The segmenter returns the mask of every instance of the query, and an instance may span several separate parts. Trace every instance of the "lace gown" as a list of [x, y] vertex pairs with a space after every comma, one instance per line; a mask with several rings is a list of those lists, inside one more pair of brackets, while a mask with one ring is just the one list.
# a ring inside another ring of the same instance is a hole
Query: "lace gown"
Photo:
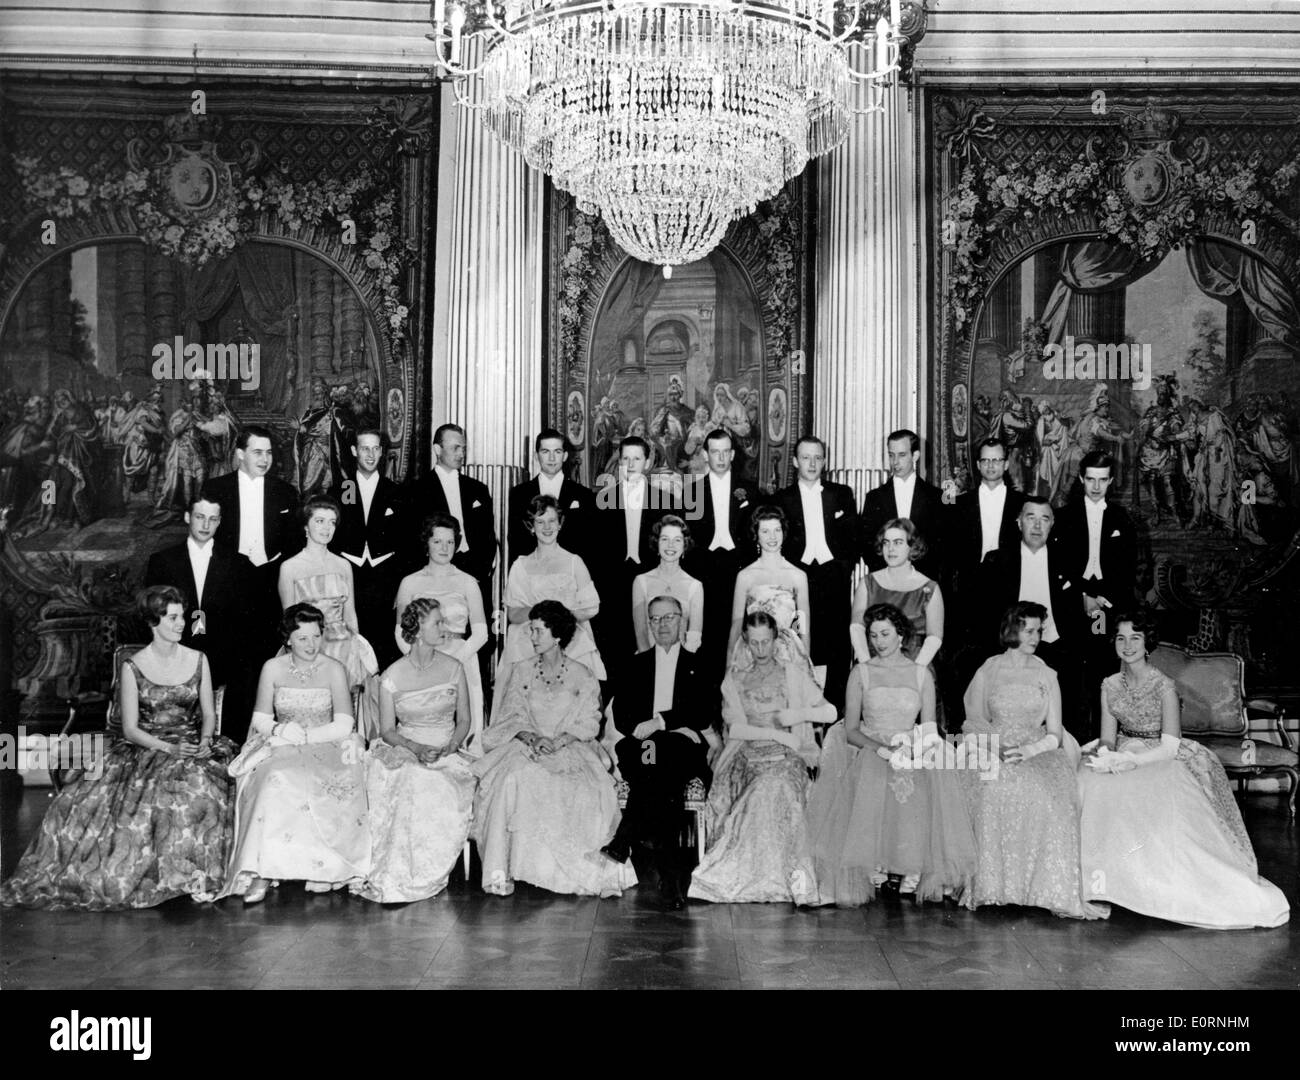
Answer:
[[[306, 880], [337, 883], [360, 883], [368, 874], [371, 856], [362, 747], [357, 735], [351, 734], [340, 740], [312, 744], [271, 746], [265, 738], [255, 734], [245, 745], [237, 770], [235, 837], [224, 895], [243, 895], [254, 876], [277, 880]], [[308, 730], [333, 722], [332, 696], [329, 688], [277, 687], [273, 698], [276, 722], [296, 721]]]
[[[875, 871], [918, 877], [917, 900], [941, 900], [946, 892], [973, 907], [972, 884], [978, 857], [969, 812], [956, 772], [941, 767], [897, 771], [871, 747], [860, 749], [847, 743], [843, 723], [829, 730], [823, 748], [821, 769], [809, 800], [808, 816], [817, 880], [824, 896], [841, 906], [859, 906], [875, 898], [876, 887], [870, 878]], [[916, 673], [916, 686], [870, 685], [872, 678], [879, 679], [883, 669], [860, 664], [849, 677], [859, 679], [864, 693], [860, 732], [890, 747], [902, 736], [909, 753], [922, 704], [923, 669], [912, 665]], [[939, 754], [932, 758], [941, 766], [945, 759]]]
[[[1081, 832], [1083, 882], [1092, 899], [1113, 902], [1143, 914], [1200, 927], [1220, 929], [1279, 926], [1287, 922], [1290, 908], [1281, 890], [1259, 876], [1255, 856], [1227, 777], [1215, 755], [1201, 744], [1182, 738], [1176, 758], [1141, 766], [1119, 774], [1102, 774], [1082, 766], [1077, 777], [1082, 805]], [[1119, 674], [1108, 676], [1101, 691], [1118, 726], [1117, 749], [1140, 752], [1160, 745], [1164, 692], [1173, 681], [1158, 671], [1137, 688], [1128, 688]]]
[[[620, 818], [614, 782], [594, 745], [599, 727], [600, 690], [596, 679], [583, 665], [567, 659], [558, 682], [545, 680], [536, 661], [515, 664], [502, 697], [499, 718], [485, 730], [483, 741], [487, 754], [473, 766], [480, 779], [472, 831], [482, 862], [485, 891], [507, 893], [515, 881], [524, 881], [557, 893], [612, 896], [638, 882], [630, 864], [620, 866], [598, 852], [612, 837]], [[566, 733], [578, 739], [550, 755], [532, 756], [516, 735], [527, 730], [550, 738]]]
[[[403, 607], [415, 599], [430, 598], [439, 602], [447, 639], [438, 649], [452, 656], [461, 663], [467, 682], [471, 722], [470, 732], [465, 741], [464, 749], [477, 756], [480, 749], [479, 742], [484, 724], [484, 698], [481, 672], [477, 653], [469, 651], [467, 639], [470, 632], [470, 607], [464, 590], [439, 590], [421, 574], [413, 574], [407, 580], [414, 584], [404, 598]], [[468, 575], [463, 575], [467, 580], [467, 587], [477, 589], [477, 583]], [[376, 698], [374, 717], [378, 716]]]
[[[372, 845], [371, 871], [365, 884], [352, 890], [366, 899], [387, 903], [418, 901], [441, 893], [469, 834], [476, 780], [468, 759], [457, 751], [431, 764], [421, 764], [410, 751], [379, 740], [372, 745], [366, 756], [366, 784]], [[444, 747], [454, 735], [458, 690], [452, 682], [402, 692], [385, 683], [393, 694], [399, 734], [424, 746]]]
[[[689, 897], [723, 903], [782, 902], [810, 905], [820, 902], [805, 817], [805, 803], [810, 788], [807, 758], [779, 742], [729, 740], [714, 767], [714, 778], [704, 813], [709, 844], [688, 888]], [[771, 728], [776, 726], [771, 713], [780, 708], [805, 708], [823, 701], [815, 684], [798, 663], [776, 664], [769, 672], [732, 670], [723, 682], [724, 715], [728, 723]]]
[[[1056, 748], [1017, 764], [1000, 763], [996, 770], [961, 772], [974, 827], [979, 857], [974, 887], [975, 905], [1012, 904], [1046, 908], [1061, 916], [1102, 919], [1109, 911], [1084, 902], [1081, 895], [1078, 799], [1072, 756], [1067, 748]], [[1002, 654], [984, 662], [967, 691], [963, 736], [996, 736], [1003, 750], [1043, 738], [1055, 672], [1035, 656], [1025, 668], [1011, 666]]]
[[[119, 736], [112, 737], [100, 763], [103, 770], [74, 772], [46, 811], [38, 835], [0, 892], [0, 904], [52, 909], [107, 910], [150, 907], [184, 894], [210, 900], [222, 884], [232, 834], [234, 797], [225, 766], [236, 750], [228, 738], [214, 738], [211, 757], [201, 760], [142, 747]], [[138, 690], [138, 721], [141, 731], [170, 743], [198, 743], [201, 727], [199, 700], [201, 665], [184, 684], [154, 684], [129, 660]]]

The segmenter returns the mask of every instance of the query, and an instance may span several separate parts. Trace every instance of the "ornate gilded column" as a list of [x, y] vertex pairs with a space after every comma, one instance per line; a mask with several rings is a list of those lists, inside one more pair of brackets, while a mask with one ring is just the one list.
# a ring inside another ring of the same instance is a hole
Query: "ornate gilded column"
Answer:
[[[847, 141], [818, 163], [818, 232], [815, 351], [812, 362], [813, 405], [811, 429], [828, 444], [828, 470], [862, 495], [884, 478], [886, 434], [900, 427], [916, 427], [923, 385], [917, 352], [917, 237], [916, 184], [913, 173], [913, 121], [910, 91], [896, 83], [884, 97], [884, 110], [855, 118]], [[859, 87], [858, 104], [866, 104], [867, 90]]]

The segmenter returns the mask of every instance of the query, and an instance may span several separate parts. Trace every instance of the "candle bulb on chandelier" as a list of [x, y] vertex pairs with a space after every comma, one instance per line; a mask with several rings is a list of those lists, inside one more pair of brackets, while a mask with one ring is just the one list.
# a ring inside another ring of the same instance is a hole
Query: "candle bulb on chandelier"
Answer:
[[666, 279], [671, 279], [672, 275], [672, 266], [668, 265], [664, 265], [662, 268], [663, 277]]
[[875, 69], [883, 74], [890, 66], [889, 24], [883, 16], [876, 23], [874, 44], [875, 54]]
[[459, 59], [461, 32], [466, 16], [465, 8], [459, 4], [453, 4], [450, 13], [451, 41], [450, 52], [451, 58]]
[[901, 0], [890, 0], [890, 24], [891, 28], [896, 34], [900, 33], [901, 15]]
[[432, 0], [431, 5], [431, 20], [436, 32], [441, 34], [445, 24], [445, 4], [446, 0]]

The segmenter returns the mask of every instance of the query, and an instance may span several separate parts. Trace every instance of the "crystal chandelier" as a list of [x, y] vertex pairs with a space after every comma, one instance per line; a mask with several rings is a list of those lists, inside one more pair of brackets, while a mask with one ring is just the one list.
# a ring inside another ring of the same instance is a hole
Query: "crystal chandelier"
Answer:
[[[631, 256], [668, 267], [701, 259], [721, 241], [730, 223], [773, 196], [813, 158], [830, 151], [846, 137], [853, 113], [879, 109], [885, 82], [899, 65], [901, 0], [433, 0], [430, 11], [439, 72], [452, 79], [459, 103], [483, 111], [488, 128], [574, 197], [580, 209], [602, 215], [613, 237]], [[869, 86], [864, 103], [855, 104], [859, 82]]]

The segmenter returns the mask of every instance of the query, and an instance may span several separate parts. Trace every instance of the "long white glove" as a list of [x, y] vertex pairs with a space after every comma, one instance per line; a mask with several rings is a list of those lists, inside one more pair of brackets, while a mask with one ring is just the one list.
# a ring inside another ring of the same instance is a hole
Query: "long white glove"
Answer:
[[849, 634], [853, 651], [858, 662], [865, 662], [870, 656], [865, 625], [858, 621], [854, 621], [849, 628]]
[[942, 638], [931, 634], [927, 634], [915, 660], [917, 664], [923, 667], [928, 666], [933, 660], [942, 646]]
[[310, 744], [315, 744], [336, 741], [344, 738], [352, 732], [354, 723], [353, 717], [349, 714], [333, 713], [334, 718], [331, 723], [307, 729], [305, 741]]
[[1018, 747], [1022, 755], [1021, 761], [1027, 761], [1040, 754], [1058, 748], [1060, 744], [1057, 736], [1049, 733], [1038, 740]]
[[1176, 757], [1180, 747], [1181, 738], [1162, 732], [1160, 746], [1138, 751], [1127, 750], [1118, 752], [1115, 756], [1126, 759], [1138, 767], [1163, 761], [1172, 760]]
[[792, 726], [802, 723], [813, 723], [824, 724], [833, 723], [836, 719], [835, 707], [828, 702], [822, 705], [802, 708], [785, 708], [778, 711], [777, 718], [779, 723], [783, 726]]

